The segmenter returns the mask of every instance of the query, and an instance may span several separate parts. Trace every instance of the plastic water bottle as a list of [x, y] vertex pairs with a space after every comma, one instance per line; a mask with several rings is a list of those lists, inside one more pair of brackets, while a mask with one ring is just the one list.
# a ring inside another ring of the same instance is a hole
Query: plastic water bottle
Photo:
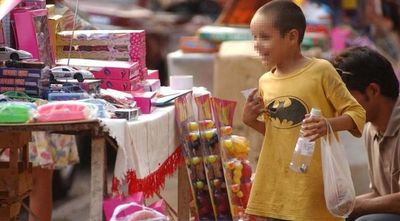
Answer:
[[[315, 146], [315, 141], [311, 142], [307, 138], [303, 136], [303, 132], [304, 131], [300, 130], [300, 135], [297, 141], [291, 162], [290, 161], [289, 167], [294, 171], [300, 173], [305, 173], [308, 171], [314, 150]], [[316, 108], [312, 108], [310, 113], [310, 117], [317, 116], [321, 116], [321, 112], [320, 110]]]

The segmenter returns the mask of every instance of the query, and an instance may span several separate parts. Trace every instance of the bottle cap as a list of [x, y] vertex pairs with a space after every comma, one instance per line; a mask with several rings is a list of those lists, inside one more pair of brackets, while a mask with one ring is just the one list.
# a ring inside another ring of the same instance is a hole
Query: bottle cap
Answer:
[[312, 108], [310, 114], [312, 116], [321, 116], [321, 110], [317, 108]]

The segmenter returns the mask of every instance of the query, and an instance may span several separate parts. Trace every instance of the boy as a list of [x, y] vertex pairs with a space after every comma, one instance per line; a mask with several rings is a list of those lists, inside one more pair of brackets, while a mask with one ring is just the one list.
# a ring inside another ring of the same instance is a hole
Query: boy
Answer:
[[[306, 26], [304, 15], [299, 7], [291, 1], [271, 1], [260, 8], [255, 14], [251, 22], [250, 27], [255, 39], [255, 48], [261, 56], [263, 63], [272, 69], [259, 78], [259, 91], [260, 97], [250, 96], [246, 102], [242, 119], [245, 124], [265, 135], [246, 212], [254, 220], [272, 220], [321, 221], [338, 220], [329, 213], [326, 207], [324, 196], [321, 162], [320, 144], [317, 142], [309, 170], [306, 174], [297, 173], [290, 170], [289, 166], [301, 126], [306, 137], [315, 140], [326, 134], [326, 122], [321, 116], [303, 120], [305, 116], [314, 107], [319, 108], [330, 123], [334, 131], [349, 130], [355, 135], [360, 136], [365, 120], [365, 111], [350, 94], [333, 67], [328, 61], [313, 59], [302, 56], [300, 49]], [[263, 112], [265, 122], [258, 121], [256, 117]]]
[[400, 113], [399, 82], [389, 61], [378, 53], [366, 47], [355, 47], [347, 50], [338, 55], [334, 60], [334, 64], [350, 92], [366, 110], [366, 119], [368, 123], [365, 126], [363, 133], [368, 155], [369, 165], [369, 171], [371, 192], [365, 194], [357, 197], [355, 207], [351, 215], [351, 218], [361, 217], [356, 221], [365, 221], [369, 220], [380, 221], [389, 221], [400, 220]]

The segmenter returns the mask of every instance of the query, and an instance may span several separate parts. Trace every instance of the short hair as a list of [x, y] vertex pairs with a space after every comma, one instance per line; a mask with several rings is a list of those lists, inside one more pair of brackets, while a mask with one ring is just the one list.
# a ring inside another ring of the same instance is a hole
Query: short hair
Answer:
[[334, 58], [333, 64], [349, 90], [355, 90], [364, 93], [370, 83], [375, 83], [380, 86], [381, 94], [386, 97], [396, 100], [399, 93], [399, 83], [391, 63], [381, 54], [367, 47], [363, 46], [364, 47], [355, 47], [345, 50]]
[[290, 30], [295, 29], [299, 32], [299, 45], [303, 40], [306, 27], [306, 20], [304, 15], [300, 7], [296, 4], [291, 1], [287, 0], [274, 0], [267, 3], [258, 9], [256, 13], [264, 15], [268, 14], [272, 14], [275, 18], [274, 23], [274, 27], [278, 29], [282, 37], [290, 31]]

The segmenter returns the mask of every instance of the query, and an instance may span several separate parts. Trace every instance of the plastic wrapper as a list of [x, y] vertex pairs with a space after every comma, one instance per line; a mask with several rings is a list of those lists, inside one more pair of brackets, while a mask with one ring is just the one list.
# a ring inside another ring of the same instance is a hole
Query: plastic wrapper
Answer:
[[240, 136], [232, 135], [233, 130], [232, 129], [233, 116], [236, 104], [236, 102], [216, 98], [212, 98], [212, 106], [215, 118], [219, 129], [220, 149], [223, 166], [228, 193], [231, 212], [233, 220], [243, 220], [245, 215], [244, 211], [247, 206], [247, 204], [250, 193], [252, 182], [251, 183], [252, 170], [250, 163], [247, 159], [249, 150], [250, 150], [247, 138]]
[[81, 100], [81, 102], [89, 103], [94, 105], [97, 107], [96, 112], [96, 117], [99, 118], [109, 118], [111, 117], [109, 113], [109, 111], [115, 111], [116, 109], [116, 108], [106, 101], [102, 99], [88, 99], [84, 100]]
[[[218, 221], [219, 220], [232, 220], [231, 216], [228, 195], [222, 165], [220, 150], [219, 145], [220, 147], [218, 131], [213, 120], [210, 95], [206, 94], [207, 95], [198, 96], [194, 98], [197, 107], [198, 115], [198, 123], [197, 127], [200, 129], [201, 139], [201, 150], [206, 168], [206, 174], [210, 189], [210, 195], [212, 202], [214, 213]], [[196, 124], [196, 122], [192, 122], [192, 124]]]
[[41, 122], [50, 122], [65, 121], [88, 120], [95, 119], [96, 117], [97, 107], [93, 105], [81, 102], [63, 101], [58, 102], [52, 102], [38, 107], [36, 116], [35, 117], [36, 121]]
[[25, 123], [31, 120], [33, 116], [35, 111], [36, 105], [33, 104], [28, 102], [2, 102], [4, 103], [0, 103], [0, 123]]
[[[111, 218], [110, 217], [110, 221], [168, 221], [169, 219], [167, 216], [149, 207], [144, 206], [139, 204], [135, 202], [131, 202], [129, 203], [123, 204], [116, 207]], [[117, 215], [121, 212], [129, 208], [130, 207], [138, 207], [141, 209], [133, 213], [123, 217], [117, 218]]]
[[189, 93], [179, 97], [175, 101], [175, 115], [183, 151], [186, 163], [186, 167], [188, 171], [192, 195], [191, 212], [197, 220], [214, 220], [215, 216], [210, 195], [210, 188], [206, 176], [204, 164], [204, 161], [201, 150], [201, 144], [199, 127], [194, 117], [192, 103], [192, 94]]
[[327, 135], [321, 139], [321, 153], [323, 173], [324, 190], [326, 205], [331, 214], [337, 217], [346, 218], [353, 210], [355, 202], [355, 190], [353, 184], [349, 165], [343, 145], [337, 140], [329, 123], [327, 121], [328, 130]]

